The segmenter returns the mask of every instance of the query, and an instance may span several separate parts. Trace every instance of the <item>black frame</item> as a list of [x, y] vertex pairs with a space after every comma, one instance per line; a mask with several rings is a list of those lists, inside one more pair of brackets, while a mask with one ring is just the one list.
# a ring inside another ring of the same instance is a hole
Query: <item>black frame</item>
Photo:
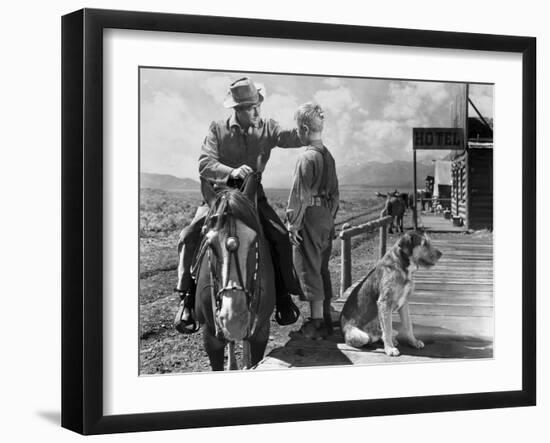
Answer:
[[[91, 434], [311, 420], [523, 406], [536, 405], [536, 38], [525, 37], [308, 23], [221, 17], [84, 9], [62, 17], [62, 426], [83, 434]], [[105, 28], [293, 39], [510, 52], [522, 54], [522, 111], [523, 206], [522, 331], [522, 390], [515, 391], [283, 405], [107, 416], [103, 415], [102, 336], [102, 239], [102, 180], [103, 32]]]

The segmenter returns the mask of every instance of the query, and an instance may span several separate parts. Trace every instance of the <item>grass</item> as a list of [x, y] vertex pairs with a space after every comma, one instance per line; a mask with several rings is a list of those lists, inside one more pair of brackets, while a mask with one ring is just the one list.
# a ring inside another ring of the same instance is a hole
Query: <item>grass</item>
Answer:
[[170, 192], [154, 189], [142, 189], [140, 196], [140, 238], [155, 237], [162, 237], [168, 235], [173, 232], [190, 223], [198, 206], [202, 200], [199, 191], [174, 192]]

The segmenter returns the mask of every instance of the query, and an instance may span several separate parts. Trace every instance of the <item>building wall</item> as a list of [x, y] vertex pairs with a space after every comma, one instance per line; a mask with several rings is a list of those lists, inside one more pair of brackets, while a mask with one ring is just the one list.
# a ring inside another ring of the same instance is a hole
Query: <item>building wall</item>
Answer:
[[469, 199], [468, 206], [469, 224], [469, 228], [474, 229], [493, 229], [493, 149], [471, 149], [468, 151]]
[[451, 206], [452, 216], [459, 217], [466, 221], [467, 217], [467, 187], [468, 177], [466, 164], [467, 160], [466, 153], [459, 155], [453, 159], [451, 170], [452, 179], [451, 194]]

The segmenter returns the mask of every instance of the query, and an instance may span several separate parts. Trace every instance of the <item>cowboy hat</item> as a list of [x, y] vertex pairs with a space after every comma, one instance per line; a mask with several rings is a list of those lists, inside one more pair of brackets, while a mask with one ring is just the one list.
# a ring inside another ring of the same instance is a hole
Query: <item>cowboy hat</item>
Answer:
[[258, 104], [263, 102], [264, 98], [261, 92], [261, 88], [257, 87], [249, 78], [245, 77], [234, 82], [230, 85], [228, 93], [223, 105], [227, 108], [232, 108], [237, 106]]

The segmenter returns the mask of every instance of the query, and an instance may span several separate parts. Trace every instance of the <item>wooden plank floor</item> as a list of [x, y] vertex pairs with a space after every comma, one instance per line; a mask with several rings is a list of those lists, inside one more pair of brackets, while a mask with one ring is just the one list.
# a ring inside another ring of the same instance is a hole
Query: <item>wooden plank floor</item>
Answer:
[[419, 269], [415, 276], [415, 293], [410, 301], [413, 323], [427, 327], [437, 327], [447, 329], [449, 334], [478, 337], [493, 340], [493, 330], [494, 297], [493, 292], [493, 249], [492, 236], [488, 234], [481, 236], [464, 235], [442, 240], [434, 240], [433, 242], [443, 254], [439, 262], [431, 269]]
[[[444, 255], [432, 269], [419, 269], [415, 275], [415, 293], [410, 300], [411, 312], [416, 336], [427, 344], [421, 351], [400, 345], [401, 354], [397, 361], [430, 361], [436, 359], [456, 359], [493, 358], [493, 322], [494, 306], [493, 283], [493, 244], [491, 234], [477, 235], [448, 234], [432, 241]], [[258, 365], [258, 369], [274, 369], [296, 367], [360, 364], [374, 364], [396, 362], [395, 358], [386, 356], [381, 345], [356, 349], [346, 345], [340, 332], [338, 328], [329, 340], [315, 341], [304, 340], [300, 334], [293, 334], [285, 347], [275, 349]], [[332, 304], [337, 311], [341, 310], [345, 300], [339, 299]], [[399, 315], [394, 316], [394, 328], [399, 329]]]
[[423, 229], [432, 232], [464, 232], [468, 230], [463, 226], [454, 226], [452, 219], [445, 219], [443, 214], [436, 214], [428, 212], [418, 212], [418, 226]]

